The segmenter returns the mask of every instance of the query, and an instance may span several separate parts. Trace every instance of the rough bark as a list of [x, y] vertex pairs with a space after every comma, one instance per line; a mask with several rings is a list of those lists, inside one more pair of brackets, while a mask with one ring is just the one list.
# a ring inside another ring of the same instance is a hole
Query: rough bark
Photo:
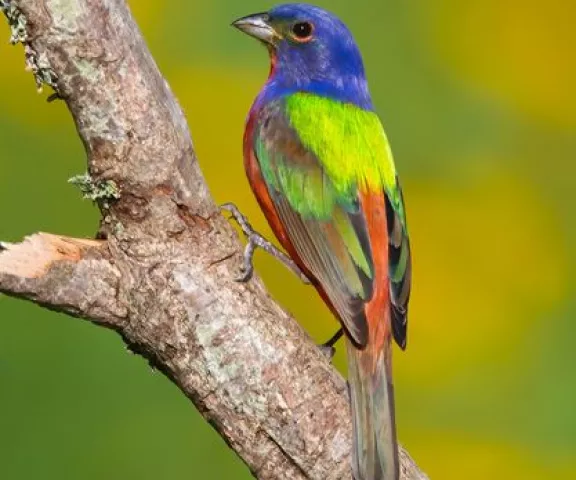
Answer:
[[[20, 244], [0, 244], [0, 291], [88, 320], [117, 331], [132, 350], [140, 353], [177, 385], [248, 466], [258, 479], [350, 479], [349, 462], [351, 431], [345, 383], [294, 320], [269, 297], [258, 277], [243, 285], [236, 282], [242, 247], [233, 229], [219, 213], [209, 193], [196, 160], [185, 117], [150, 54], [124, 0], [2, 0], [0, 6], [11, 24], [13, 43], [24, 43], [27, 64], [38, 82], [51, 85], [68, 106], [87, 154], [89, 176], [78, 180], [85, 194], [97, 201], [103, 215], [97, 240], [82, 240], [41, 233], [27, 238]], [[427, 478], [402, 450], [403, 479]]]

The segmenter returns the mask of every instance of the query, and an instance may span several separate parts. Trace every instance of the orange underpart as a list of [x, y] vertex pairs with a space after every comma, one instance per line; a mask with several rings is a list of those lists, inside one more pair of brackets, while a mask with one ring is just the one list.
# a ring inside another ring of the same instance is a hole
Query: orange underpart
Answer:
[[367, 303], [365, 308], [369, 329], [369, 340], [367, 348], [374, 352], [379, 352], [385, 349], [386, 345], [390, 340], [391, 334], [390, 301], [388, 263], [388, 234], [384, 193], [364, 193], [360, 194], [361, 205], [367, 225], [374, 265], [374, 282], [372, 299]]

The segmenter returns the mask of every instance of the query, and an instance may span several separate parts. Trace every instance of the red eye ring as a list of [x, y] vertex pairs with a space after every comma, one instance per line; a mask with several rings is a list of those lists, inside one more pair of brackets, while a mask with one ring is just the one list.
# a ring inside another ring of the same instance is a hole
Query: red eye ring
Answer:
[[314, 25], [310, 22], [305, 21], [301, 22], [297, 22], [292, 25], [290, 30], [294, 40], [300, 43], [304, 43], [308, 42], [312, 39], [314, 31]]

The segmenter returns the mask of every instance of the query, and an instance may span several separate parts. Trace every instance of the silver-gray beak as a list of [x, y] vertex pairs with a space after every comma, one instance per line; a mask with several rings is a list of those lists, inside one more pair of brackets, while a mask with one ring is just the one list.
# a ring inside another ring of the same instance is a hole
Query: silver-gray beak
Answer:
[[240, 18], [233, 22], [232, 25], [247, 34], [264, 42], [271, 44], [279, 36], [269, 23], [269, 15], [266, 13], [257, 13]]

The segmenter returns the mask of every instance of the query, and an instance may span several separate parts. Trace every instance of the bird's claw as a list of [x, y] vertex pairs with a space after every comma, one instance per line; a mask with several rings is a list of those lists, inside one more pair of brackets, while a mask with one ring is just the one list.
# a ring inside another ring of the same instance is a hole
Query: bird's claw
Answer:
[[253, 258], [256, 248], [261, 248], [276, 258], [297, 275], [304, 283], [309, 284], [309, 280], [292, 259], [257, 232], [253, 228], [247, 219], [233, 203], [226, 203], [221, 205], [220, 209], [230, 212], [232, 218], [237, 222], [248, 241], [243, 254], [242, 275], [235, 280], [239, 282], [247, 282], [252, 278], [254, 271], [253, 262]]
[[336, 352], [335, 343], [342, 337], [343, 333], [343, 329], [341, 328], [326, 342], [318, 346], [322, 353], [327, 357], [330, 362], [332, 361]]
[[243, 263], [240, 269], [242, 274], [235, 279], [236, 282], [243, 283], [247, 282], [252, 278], [254, 271], [253, 262], [253, 258], [255, 250], [258, 245], [258, 237], [261, 237], [253, 228], [246, 218], [233, 203], [225, 203], [219, 209], [228, 211], [237, 223], [248, 240], [248, 242], [243, 253]]
[[253, 257], [255, 250], [256, 246], [253, 239], [253, 233], [248, 235], [248, 242], [245, 248], [243, 255], [243, 264], [240, 268], [242, 273], [239, 277], [235, 278], [235, 282], [244, 283], [248, 281], [252, 278], [254, 272], [253, 261]]
[[255, 232], [245, 216], [242, 214], [235, 204], [231, 203], [225, 203], [220, 206], [220, 210], [228, 211], [238, 224], [245, 235], [248, 237]]
[[234, 277], [234, 281], [240, 283], [245, 283], [249, 281], [252, 278], [253, 274], [253, 269], [251, 269], [245, 270], [244, 267], [241, 267], [241, 272], [244, 272], [239, 276], [235, 278]]
[[323, 355], [327, 358], [330, 363], [331, 363], [335, 355], [336, 351], [335, 347], [324, 344], [319, 344], [318, 347]]

